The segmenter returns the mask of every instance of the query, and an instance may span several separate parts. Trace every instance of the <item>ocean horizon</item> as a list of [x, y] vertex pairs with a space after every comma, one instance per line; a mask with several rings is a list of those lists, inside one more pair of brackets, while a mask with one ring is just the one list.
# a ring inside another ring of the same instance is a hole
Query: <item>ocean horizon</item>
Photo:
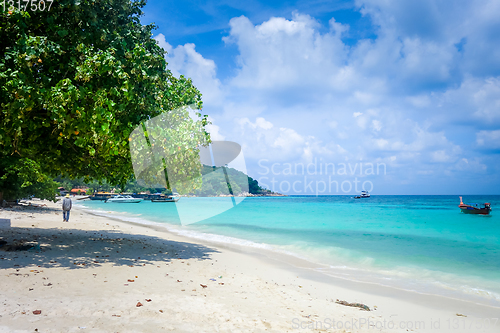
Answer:
[[[97, 214], [117, 217], [123, 220], [163, 226], [172, 232], [192, 238], [230, 245], [246, 246], [283, 254], [309, 261], [313, 270], [332, 277], [387, 286], [414, 292], [437, 295], [470, 301], [485, 305], [500, 307], [500, 215], [495, 212], [500, 205], [500, 195], [463, 195], [464, 202], [482, 204], [490, 201], [493, 210], [489, 216], [470, 215], [461, 213], [458, 207], [459, 199], [458, 195], [373, 195], [368, 199], [355, 199], [347, 195], [325, 195], [321, 196], [293, 195], [284, 197], [248, 197], [233, 208], [197, 223], [182, 226], [175, 204], [144, 201], [138, 204], [105, 203], [98, 201], [87, 201], [78, 203]], [[223, 198], [185, 198], [181, 201], [188, 201], [195, 207], [210, 207]]]

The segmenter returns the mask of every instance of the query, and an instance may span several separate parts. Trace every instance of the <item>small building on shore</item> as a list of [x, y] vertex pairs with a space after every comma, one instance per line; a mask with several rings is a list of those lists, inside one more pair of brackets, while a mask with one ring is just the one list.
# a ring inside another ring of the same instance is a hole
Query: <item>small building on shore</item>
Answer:
[[73, 188], [69, 193], [72, 195], [85, 195], [87, 191], [90, 188], [86, 187], [82, 187], [78, 188]]

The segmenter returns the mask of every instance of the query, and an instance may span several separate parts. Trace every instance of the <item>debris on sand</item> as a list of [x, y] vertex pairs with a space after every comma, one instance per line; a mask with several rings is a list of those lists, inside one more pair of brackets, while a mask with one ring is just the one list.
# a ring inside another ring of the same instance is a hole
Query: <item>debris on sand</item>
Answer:
[[362, 310], [367, 311], [371, 311], [369, 307], [367, 305], [360, 303], [351, 303], [344, 301], [340, 301], [338, 298], [335, 303], [340, 304], [345, 306], [356, 307], [360, 308]]

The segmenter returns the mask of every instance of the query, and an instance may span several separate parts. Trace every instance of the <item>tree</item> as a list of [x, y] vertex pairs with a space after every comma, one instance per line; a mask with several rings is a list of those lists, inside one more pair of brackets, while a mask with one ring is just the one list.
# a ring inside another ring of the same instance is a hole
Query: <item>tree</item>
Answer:
[[0, 202], [4, 198], [9, 199], [16, 198], [28, 198], [36, 193], [38, 197], [52, 199], [59, 185], [59, 184], [42, 172], [39, 164], [33, 160], [25, 159], [18, 159], [14, 162], [9, 158], [4, 158], [0, 160], [0, 167], [2, 170], [2, 174], [0, 178], [0, 188], [5, 190], [0, 197]]
[[[0, 13], [0, 159], [9, 158], [9, 165], [23, 165], [24, 161], [32, 161], [41, 172], [53, 176], [59, 175], [70, 178], [84, 177], [86, 182], [107, 180], [112, 184], [125, 184], [132, 177], [128, 137], [139, 124], [170, 110], [185, 105], [193, 104], [201, 108], [201, 95], [189, 79], [182, 77], [176, 79], [166, 67], [164, 52], [152, 37], [153, 25], [143, 26], [139, 20], [145, 1], [114, 0], [82, 1], [60, 0], [52, 2], [51, 11], [21, 11], [15, 10]], [[204, 140], [201, 144], [207, 143], [210, 139], [204, 128], [208, 118], [198, 113], [197, 121], [202, 123]], [[0, 176], [16, 177], [2, 166], [0, 170]]]

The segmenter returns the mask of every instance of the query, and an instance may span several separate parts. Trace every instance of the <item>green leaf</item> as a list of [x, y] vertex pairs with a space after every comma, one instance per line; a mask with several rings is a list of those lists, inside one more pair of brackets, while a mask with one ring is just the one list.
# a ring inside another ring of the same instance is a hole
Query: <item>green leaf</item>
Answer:
[[[189, 79], [174, 77], [166, 67], [164, 52], [151, 37], [152, 26], [141, 26], [139, 18], [145, 1], [115, 0], [92, 1], [82, 0], [76, 7], [73, 1], [61, 1], [54, 5], [51, 11], [38, 14], [20, 13], [12, 20], [3, 21], [0, 25], [0, 38], [4, 52], [0, 60], [0, 162], [0, 175], [5, 175], [8, 169], [10, 176], [20, 180], [20, 169], [8, 167], [21, 165], [24, 158], [33, 161], [42, 174], [53, 176], [62, 175], [107, 181], [117, 184], [129, 179], [133, 172], [127, 138], [140, 123], [186, 104], [194, 103], [201, 107], [201, 95]], [[180, 128], [176, 134], [180, 143], [191, 140], [191, 136], [202, 136], [205, 142], [210, 139], [202, 128], [185, 126]], [[29, 180], [32, 184], [27, 187], [36, 186], [36, 181]], [[11, 186], [24, 184], [11, 181]]]

